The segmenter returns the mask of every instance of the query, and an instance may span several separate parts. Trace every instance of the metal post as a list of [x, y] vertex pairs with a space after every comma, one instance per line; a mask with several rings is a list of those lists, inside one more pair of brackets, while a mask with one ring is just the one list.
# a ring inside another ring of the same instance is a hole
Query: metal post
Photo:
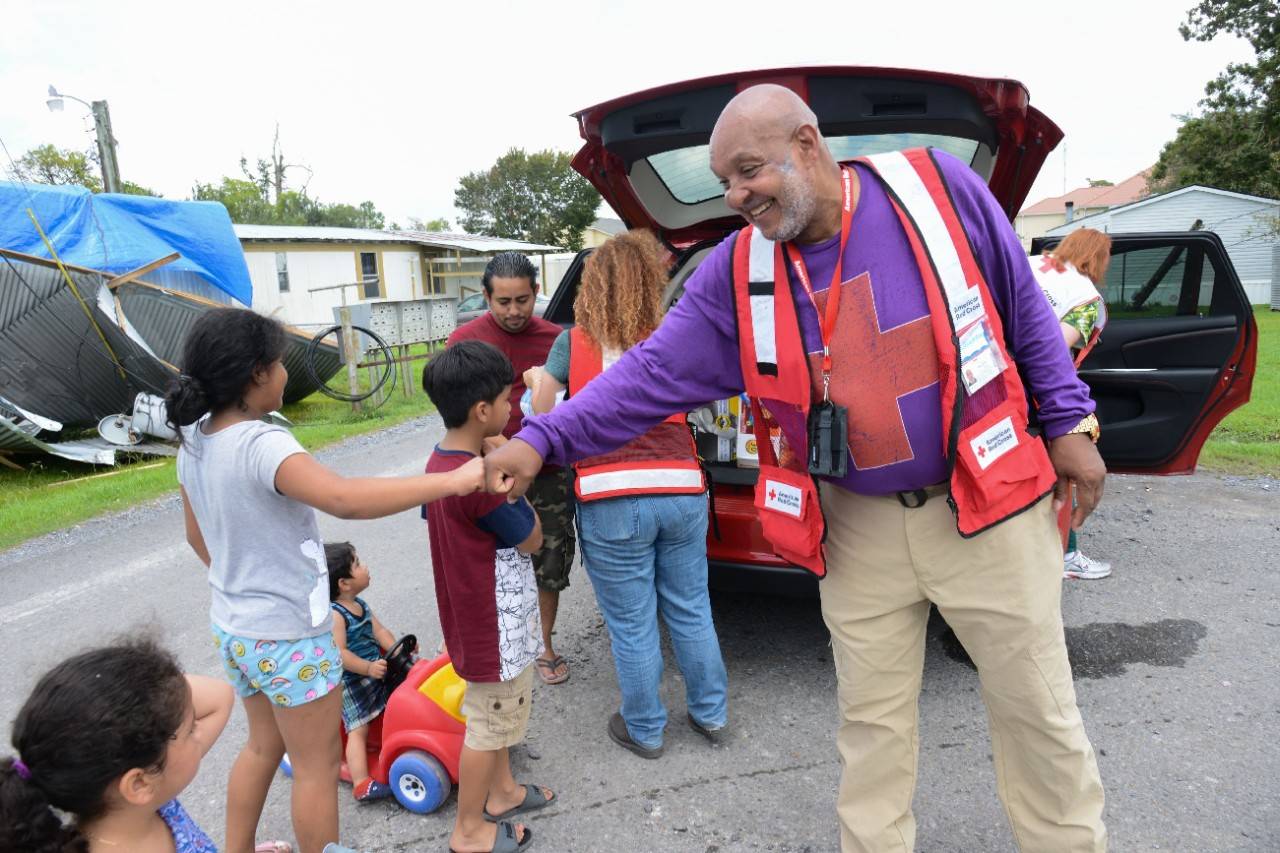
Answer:
[[416, 389], [413, 386], [413, 366], [411, 360], [411, 348], [408, 344], [400, 346], [400, 355], [403, 360], [402, 364], [403, 388], [405, 397], [412, 397]]
[[111, 193], [120, 193], [122, 189], [116, 153], [115, 141], [112, 131], [107, 101], [92, 101], [91, 108], [95, 122], [96, 135], [103, 176], [104, 190]]
[[[346, 363], [349, 388], [349, 393], [353, 396], [358, 393], [358, 349], [356, 343], [351, 321], [350, 308], [344, 305], [340, 310], [339, 315], [342, 328], [343, 350]], [[353, 412], [361, 412], [361, 403], [353, 400], [352, 405]]]

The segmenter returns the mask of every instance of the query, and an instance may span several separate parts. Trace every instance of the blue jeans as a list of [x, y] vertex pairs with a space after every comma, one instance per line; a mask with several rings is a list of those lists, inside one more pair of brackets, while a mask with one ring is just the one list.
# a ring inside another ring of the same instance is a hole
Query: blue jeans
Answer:
[[689, 713], [699, 724], [714, 729], [727, 723], [727, 677], [710, 611], [706, 562], [707, 500], [705, 495], [653, 495], [616, 498], [582, 503], [577, 506], [584, 566], [591, 581], [610, 636], [621, 695], [621, 712], [632, 740], [650, 749], [661, 745], [668, 716], [659, 696], [663, 665], [658, 626], [659, 612], [667, 626], [675, 656], [686, 683], [686, 700]]

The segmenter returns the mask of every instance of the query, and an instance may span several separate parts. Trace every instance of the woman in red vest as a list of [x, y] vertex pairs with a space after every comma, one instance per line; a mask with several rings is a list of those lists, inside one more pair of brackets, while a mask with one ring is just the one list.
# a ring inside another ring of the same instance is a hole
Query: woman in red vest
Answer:
[[[582, 460], [575, 465], [581, 551], [611, 638], [621, 696], [621, 710], [609, 720], [608, 733], [616, 743], [648, 759], [661, 755], [667, 714], [658, 694], [664, 664], [659, 642], [658, 613], [667, 625], [676, 659], [685, 679], [689, 725], [714, 743], [720, 742], [727, 719], [727, 679], [710, 610], [705, 542], [708, 520], [706, 484], [683, 414], [661, 423], [615, 452]], [[662, 294], [668, 278], [661, 246], [649, 231], [631, 231], [613, 238], [594, 252], [587, 261], [575, 303], [575, 327], [560, 334], [534, 387], [533, 411], [548, 412], [561, 389], [574, 395], [630, 348], [649, 336], [662, 319]], [[615, 400], [614, 405], [625, 411], [627, 400]]]

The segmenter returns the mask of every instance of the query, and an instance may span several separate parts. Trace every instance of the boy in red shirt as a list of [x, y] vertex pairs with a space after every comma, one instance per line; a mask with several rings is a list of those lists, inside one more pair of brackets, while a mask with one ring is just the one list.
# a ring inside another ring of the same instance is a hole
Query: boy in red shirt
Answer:
[[[517, 784], [511, 773], [508, 750], [525, 737], [531, 707], [533, 662], [543, 649], [536, 583], [530, 554], [542, 546], [542, 531], [537, 515], [525, 499], [510, 504], [503, 495], [478, 493], [439, 500], [424, 507], [442, 629], [455, 671], [468, 683], [462, 709], [468, 721], [460, 763], [457, 816], [449, 847], [455, 851], [517, 851], [532, 843], [532, 832], [509, 818], [543, 807], [556, 795], [546, 787]], [[424, 369], [423, 388], [443, 418], [447, 432], [427, 461], [426, 472], [451, 471], [484, 452], [485, 441], [501, 434], [509, 419], [514, 372], [508, 357], [489, 344], [475, 340], [458, 342], [433, 358]]]

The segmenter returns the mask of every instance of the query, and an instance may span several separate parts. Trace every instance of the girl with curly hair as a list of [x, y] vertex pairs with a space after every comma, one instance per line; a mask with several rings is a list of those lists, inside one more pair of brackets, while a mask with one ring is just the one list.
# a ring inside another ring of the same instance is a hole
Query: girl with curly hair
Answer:
[[[689, 726], [715, 744], [721, 741], [727, 720], [727, 678], [711, 614], [707, 581], [706, 538], [708, 515], [705, 481], [682, 413], [658, 425], [617, 451], [576, 463], [579, 534], [584, 562], [609, 632], [621, 696], [621, 709], [608, 721], [607, 732], [616, 743], [647, 759], [661, 756], [667, 713], [658, 694], [664, 662], [659, 644], [658, 615], [665, 621], [685, 683]], [[542, 370], [534, 369], [533, 411], [549, 411], [557, 393], [567, 387], [571, 395], [614, 362], [626, 350], [641, 344], [661, 322], [663, 294], [668, 277], [663, 248], [649, 231], [631, 231], [610, 239], [588, 258], [574, 306], [576, 327], [560, 334]]]

